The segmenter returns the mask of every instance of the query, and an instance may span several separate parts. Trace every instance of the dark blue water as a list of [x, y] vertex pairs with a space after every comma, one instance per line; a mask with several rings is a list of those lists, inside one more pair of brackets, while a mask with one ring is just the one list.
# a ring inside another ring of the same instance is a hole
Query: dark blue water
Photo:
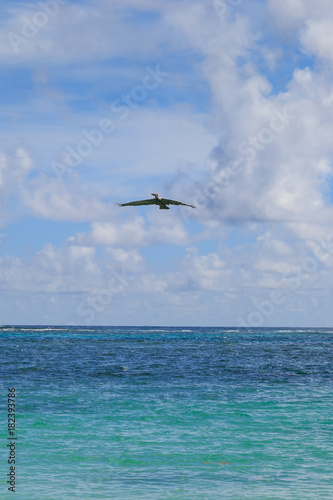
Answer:
[[47, 327], [0, 327], [1, 352], [0, 361], [3, 416], [1, 430], [2, 446], [0, 499], [14, 494], [7, 490], [8, 457], [7, 438], [7, 388], [16, 387], [16, 499], [22, 499], [185, 499], [258, 499], [333, 499], [332, 457], [333, 329], [294, 329], [87, 327]]

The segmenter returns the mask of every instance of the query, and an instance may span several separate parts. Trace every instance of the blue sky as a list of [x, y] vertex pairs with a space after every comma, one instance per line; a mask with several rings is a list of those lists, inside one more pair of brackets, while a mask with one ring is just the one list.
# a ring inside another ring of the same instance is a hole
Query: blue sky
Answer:
[[[94, 2], [53, 0], [30, 2], [4, 0], [1, 5], [0, 40], [0, 92], [2, 135], [0, 150], [0, 272], [1, 324], [16, 324], [266, 326], [331, 326], [333, 252], [332, 163], [333, 104], [332, 77], [333, 50], [331, 6], [328, 0], [251, 0], [235, 2], [228, 0], [98, 0]], [[117, 207], [114, 203], [146, 198], [153, 192], [196, 205], [197, 209], [175, 207], [165, 212], [153, 207]]]

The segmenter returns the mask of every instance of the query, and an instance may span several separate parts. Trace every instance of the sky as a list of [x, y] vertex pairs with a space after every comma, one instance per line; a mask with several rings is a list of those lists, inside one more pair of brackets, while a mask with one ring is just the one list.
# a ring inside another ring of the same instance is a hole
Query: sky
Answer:
[[[2, 0], [0, 8], [0, 110], [1, 116], [0, 169], [0, 324], [123, 325], [293, 327], [333, 327], [333, 199], [332, 193], [333, 125], [333, 24], [331, 0], [93, 0], [54, 0], [28, 1]], [[196, 205], [196, 209], [174, 206], [166, 212], [155, 206], [119, 207], [114, 204], [149, 198], [152, 193]]]

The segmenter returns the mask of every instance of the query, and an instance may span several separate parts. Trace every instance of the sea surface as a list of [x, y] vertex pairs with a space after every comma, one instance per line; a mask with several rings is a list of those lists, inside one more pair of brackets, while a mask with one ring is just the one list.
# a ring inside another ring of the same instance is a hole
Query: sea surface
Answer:
[[[0, 497], [30, 500], [104, 499], [125, 500], [280, 500], [333, 499], [333, 329], [235, 328], [96, 327], [4, 326], [0, 328], [1, 411]], [[15, 494], [8, 490], [9, 456], [7, 420], [7, 390], [15, 388]]]

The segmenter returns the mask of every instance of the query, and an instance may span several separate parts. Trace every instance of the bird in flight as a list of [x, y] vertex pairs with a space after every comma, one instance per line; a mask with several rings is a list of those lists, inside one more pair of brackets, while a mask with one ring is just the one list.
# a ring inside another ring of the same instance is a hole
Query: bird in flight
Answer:
[[160, 209], [170, 209], [169, 204], [189, 206], [189, 207], [196, 208], [195, 206], [184, 203], [178, 201], [162, 198], [157, 194], [159, 193], [150, 193], [155, 197], [152, 199], [143, 200], [128, 202], [130, 203], [119, 204], [121, 203], [116, 203], [117, 205], [122, 207], [125, 206], [131, 206], [150, 205], [154, 204], [159, 206]]

